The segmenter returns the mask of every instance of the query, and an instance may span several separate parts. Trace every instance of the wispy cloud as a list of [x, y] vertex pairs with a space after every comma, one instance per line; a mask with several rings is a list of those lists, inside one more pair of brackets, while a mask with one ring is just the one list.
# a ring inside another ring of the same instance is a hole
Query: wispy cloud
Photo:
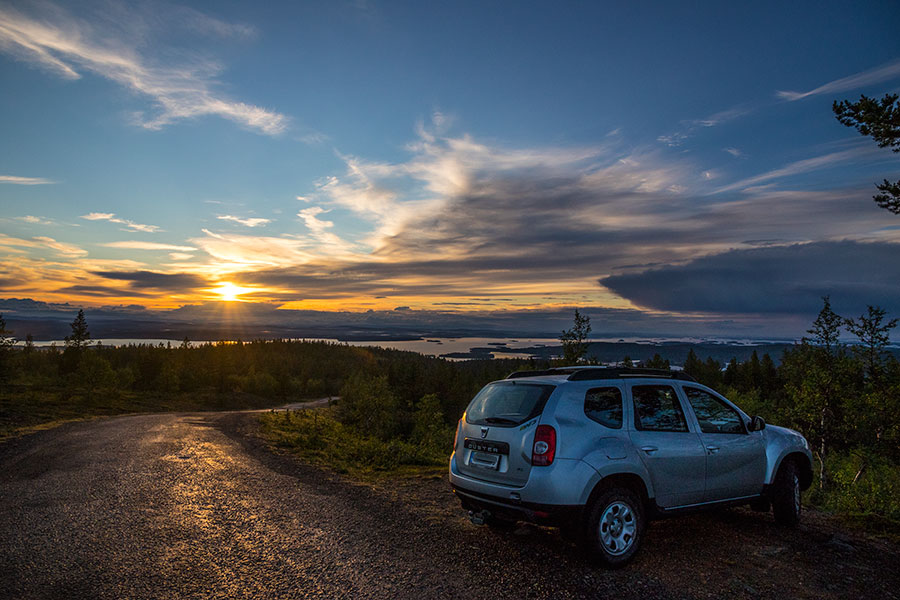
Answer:
[[112, 248], [139, 250], [162, 251], [193, 252], [197, 250], [197, 248], [190, 246], [175, 245], [160, 243], [140, 241], [119, 241], [100, 244], [102, 246]]
[[793, 162], [783, 167], [750, 177], [716, 189], [713, 193], [719, 193], [748, 188], [774, 180], [786, 177], [792, 176], [859, 159], [873, 153], [872, 149], [865, 147], [856, 147], [850, 149]]
[[354, 245], [342, 239], [332, 231], [334, 223], [330, 221], [319, 219], [319, 215], [329, 211], [317, 206], [312, 206], [298, 212], [297, 216], [301, 218], [309, 231], [311, 236], [322, 246], [317, 250], [327, 252], [335, 256], [342, 254], [349, 254], [353, 250]]
[[890, 80], [900, 77], [900, 58], [875, 68], [831, 81], [811, 90], [805, 92], [787, 91], [776, 91], [776, 97], [788, 101], [797, 101], [812, 96], [847, 91]]
[[56, 223], [54, 221], [41, 217], [31, 215], [27, 215], [22, 217], [16, 217], [20, 220], [30, 224], [47, 225], [53, 225]]
[[153, 225], [149, 225], [137, 223], [129, 220], [116, 217], [114, 213], [102, 213], [94, 212], [81, 216], [80, 218], [92, 221], [99, 221], [101, 220], [123, 225], [129, 230], [151, 233], [160, 231], [160, 227]]
[[61, 255], [69, 257], [78, 257], [88, 255], [87, 251], [75, 245], [58, 241], [52, 238], [44, 236], [38, 236], [33, 239], [54, 250]]
[[280, 267], [307, 263], [317, 256], [307, 250], [309, 243], [304, 240], [270, 236], [254, 236], [234, 234], [221, 234], [204, 229], [205, 237], [195, 238], [190, 240], [214, 259], [213, 269], [235, 271], [258, 266]]
[[271, 219], [250, 217], [246, 218], [230, 215], [221, 215], [216, 218], [220, 220], [232, 221], [251, 228], [259, 226], [263, 226], [271, 222]]
[[666, 145], [674, 148], [680, 146], [690, 137], [684, 133], [677, 132], [667, 135], [661, 135], [657, 137], [657, 141]]
[[661, 135], [657, 137], [657, 141], [670, 147], [675, 148], [682, 146], [685, 142], [696, 134], [699, 129], [716, 127], [753, 112], [753, 107], [746, 105], [739, 105], [734, 107], [720, 111], [703, 118], [683, 120], [676, 131], [667, 135]]
[[727, 147], [722, 150], [736, 158], [744, 157], [744, 153], [740, 149], [733, 147]]
[[[7, 175], [0, 175], [0, 183], [23, 185], [37, 185], [54, 184], [54, 181], [44, 178], [26, 177]], [[2, 35], [2, 30], [0, 30], [0, 35]]]
[[23, 252], [16, 248], [30, 248], [34, 249], [47, 248], [55, 251], [58, 255], [69, 258], [76, 257], [81, 257], [87, 255], [87, 251], [73, 244], [58, 241], [53, 238], [44, 236], [38, 236], [27, 239], [17, 238], [0, 233], [0, 246], [8, 251]]
[[[42, 3], [33, 5], [30, 10], [41, 13], [31, 16], [8, 7], [0, 8], [0, 50], [42, 67], [66, 79], [80, 79], [82, 71], [88, 71], [115, 82], [127, 89], [150, 99], [156, 108], [154, 115], [136, 114], [135, 119], [142, 126], [149, 129], [159, 129], [176, 121], [210, 115], [222, 117], [269, 135], [278, 135], [287, 129], [289, 119], [282, 114], [257, 106], [229, 99], [216, 89], [219, 83], [216, 77], [223, 68], [213, 61], [196, 58], [191, 62], [167, 64], [142, 52], [153, 45], [144, 43], [154, 28], [161, 29], [160, 23], [165, 21], [158, 12], [149, 20], [135, 10], [128, 10], [119, 5], [109, 5], [116, 9], [94, 15], [93, 22], [73, 16], [58, 6]], [[181, 20], [180, 26], [204, 27], [214, 32], [228, 34], [251, 29], [226, 24], [192, 11], [189, 19]]]
[[700, 119], [695, 119], [688, 122], [692, 125], [702, 127], [713, 127], [718, 126], [750, 113], [753, 109], [747, 106], [741, 105], [721, 111]]

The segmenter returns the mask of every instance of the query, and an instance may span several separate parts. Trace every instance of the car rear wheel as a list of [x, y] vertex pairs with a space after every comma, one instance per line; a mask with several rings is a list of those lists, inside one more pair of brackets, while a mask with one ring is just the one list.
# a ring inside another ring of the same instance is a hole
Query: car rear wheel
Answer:
[[638, 496], [627, 488], [611, 488], [601, 493], [593, 503], [589, 514], [586, 541], [595, 557], [602, 563], [610, 567], [620, 567], [629, 562], [637, 551], [641, 542], [645, 525], [643, 506]]
[[778, 524], [786, 526], [796, 526], [800, 520], [801, 506], [801, 492], [799, 475], [795, 464], [791, 461], [787, 461], [779, 468], [773, 488], [772, 501], [774, 517]]

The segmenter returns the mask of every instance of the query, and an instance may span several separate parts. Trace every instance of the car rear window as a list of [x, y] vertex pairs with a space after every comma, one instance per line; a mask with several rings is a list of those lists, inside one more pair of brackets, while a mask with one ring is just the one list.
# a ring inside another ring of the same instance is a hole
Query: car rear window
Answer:
[[588, 390], [585, 397], [584, 410], [587, 417], [607, 427], [617, 429], [622, 427], [623, 411], [623, 404], [621, 391], [615, 387], [603, 387]]
[[556, 386], [543, 384], [528, 384], [513, 382], [499, 382], [486, 385], [471, 402], [467, 410], [466, 419], [467, 423], [498, 426], [515, 426], [541, 414], [548, 398], [552, 393]]

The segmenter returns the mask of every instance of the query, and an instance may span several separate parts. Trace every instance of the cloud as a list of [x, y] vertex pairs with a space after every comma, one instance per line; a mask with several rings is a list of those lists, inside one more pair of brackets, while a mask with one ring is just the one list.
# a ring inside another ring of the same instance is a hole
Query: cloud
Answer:
[[790, 163], [783, 167], [758, 175], [738, 181], [716, 189], [713, 193], [720, 193], [738, 190], [774, 180], [822, 169], [837, 164], [850, 162], [874, 154], [873, 149], [861, 146]]
[[27, 215], [23, 217], [16, 217], [20, 220], [30, 224], [49, 225], [54, 225], [55, 223], [51, 220], [41, 217], [31, 215]]
[[151, 233], [160, 231], [160, 227], [153, 225], [148, 225], [136, 223], [132, 221], [115, 217], [115, 213], [103, 213], [94, 212], [81, 216], [80, 218], [93, 221], [101, 220], [105, 220], [110, 222], [124, 225], [128, 229], [132, 231], [137, 231]]
[[868, 304], [877, 304], [896, 314], [900, 309], [900, 264], [895, 260], [900, 248], [898, 243], [865, 243], [843, 241], [825, 242], [736, 250], [699, 258], [681, 266], [668, 266], [639, 273], [615, 275], [601, 279], [602, 284], [640, 307], [663, 311], [740, 314], [747, 313], [814, 314], [821, 306], [821, 296], [830, 295], [838, 311], [858, 311]]
[[[644, 269], [648, 264], [665, 265], [693, 260], [733, 249], [855, 236], [859, 239], [877, 238], [885, 220], [877, 207], [857, 206], [858, 190], [802, 192], [766, 191], [736, 200], [705, 202], [693, 196], [658, 190], [639, 193], [643, 178], [632, 172], [631, 190], [619, 188], [630, 178], [592, 172], [566, 178], [559, 172], [552, 180], [523, 173], [514, 177], [484, 176], [471, 184], [468, 194], [448, 199], [434, 211], [411, 218], [399, 230], [382, 240], [376, 252], [336, 260], [320, 256], [304, 257], [303, 263], [291, 263], [291, 256], [270, 267], [236, 272], [238, 282], [258, 285], [307, 298], [336, 299], [380, 295], [438, 301], [451, 297], [525, 298], [550, 294], [570, 299], [576, 294], [620, 304], [628, 302], [597, 286], [597, 278]], [[894, 230], [885, 240], [900, 241], [900, 232]]]
[[736, 158], [744, 157], [744, 153], [740, 149], [733, 147], [728, 147], [723, 149], [723, 151], [731, 155]]
[[59, 255], [65, 257], [81, 257], [87, 255], [87, 251], [75, 245], [58, 241], [52, 238], [44, 236], [38, 236], [28, 239], [16, 238], [0, 233], [0, 246], [6, 250], [18, 253], [24, 252], [18, 248], [30, 248], [35, 249], [48, 248], [53, 250]]
[[736, 119], [752, 112], [752, 109], [746, 106], [737, 106], [712, 114], [705, 118], [695, 119], [689, 122], [690, 125], [700, 127], [714, 127]]
[[657, 137], [657, 141], [666, 145], [672, 148], [676, 148], [681, 146], [689, 139], [695, 135], [698, 129], [716, 127], [753, 112], [751, 107], [744, 105], [740, 105], [714, 113], [704, 118], [684, 120], [680, 124], [679, 130], [667, 135], [661, 135]]
[[297, 216], [301, 218], [309, 231], [311, 237], [319, 243], [318, 252], [322, 253], [326, 253], [336, 258], [342, 254], [350, 254], [355, 249], [355, 245], [347, 242], [332, 232], [333, 222], [319, 219], [318, 216], [329, 211], [318, 206], [313, 206], [297, 212]]
[[[38, 185], [53, 184], [57, 182], [45, 178], [25, 177], [9, 175], [0, 175], [0, 183], [3, 183], [19, 185]], [[2, 32], [1, 28], [0, 32]]]
[[161, 243], [138, 241], [119, 241], [100, 244], [102, 246], [112, 248], [137, 250], [164, 251], [192, 252], [198, 249], [190, 246], [174, 245]]
[[204, 229], [206, 237], [194, 238], [190, 240], [213, 258], [216, 265], [231, 271], [253, 267], [268, 266], [275, 267], [308, 263], [315, 255], [308, 250], [309, 243], [301, 239], [285, 238], [270, 236], [253, 236], [234, 234], [220, 234]]
[[124, 290], [120, 288], [95, 285], [72, 285], [58, 289], [57, 292], [65, 294], [75, 294], [96, 297], [120, 298], [123, 296], [147, 298], [153, 297], [152, 295], [131, 289]]
[[55, 250], [59, 254], [68, 257], [78, 257], [88, 255], [87, 251], [75, 245], [63, 242], [59, 242], [52, 238], [44, 236], [39, 236], [32, 238], [36, 241], [51, 249]]
[[208, 279], [197, 275], [182, 273], [164, 273], [148, 271], [134, 271], [130, 272], [112, 271], [98, 271], [93, 274], [106, 279], [129, 282], [131, 287], [142, 289], [146, 288], [164, 290], [170, 290], [182, 293], [189, 290], [203, 288], [209, 285]]
[[[151, 38], [185, 27], [192, 33], [197, 30], [226, 35], [252, 31], [247, 27], [230, 25], [193, 11], [170, 14], [158, 8], [147, 14], [116, 4], [104, 4], [91, 15], [91, 21], [73, 16], [62, 8], [48, 3], [31, 5], [31, 10], [41, 14], [28, 15], [9, 7], [0, 8], [0, 50], [42, 67], [57, 75], [70, 80], [79, 79], [85, 70], [112, 81], [132, 92], [149, 98], [155, 107], [155, 114], [135, 113], [135, 121], [145, 128], [156, 130], [179, 120], [215, 115], [269, 135], [278, 135], [287, 129], [288, 117], [255, 105], [229, 99], [218, 91], [219, 83], [216, 77], [223, 68], [211, 60], [198, 58], [196, 52], [178, 52], [179, 57], [194, 56], [193, 60], [170, 65], [159, 57], [166, 53], [163, 48], [154, 57], [143, 52], [161, 46]], [[83, 6], [78, 13], [83, 15], [89, 12]]]
[[670, 147], [678, 147], [682, 145], [687, 140], [689, 136], [683, 133], [678, 132], [668, 135], [661, 135], [656, 140]]
[[261, 218], [251, 218], [253, 217], [243, 218], [231, 215], [221, 215], [216, 218], [220, 220], [232, 221], [251, 228], [259, 226], [263, 226], [271, 222], [271, 219]]
[[812, 96], [836, 93], [851, 90], [894, 79], [900, 77], [900, 58], [875, 68], [858, 73], [829, 82], [806, 92], [784, 91], [776, 91], [776, 97], [788, 101], [797, 101]]
[[[206, 231], [206, 237], [190, 240], [211, 255], [210, 272], [230, 271], [233, 282], [264, 286], [283, 302], [298, 298], [343, 299], [383, 296], [417, 307], [455, 297], [510, 298], [538, 304], [548, 293], [565, 301], [584, 296], [626, 306], [627, 301], [596, 285], [599, 278], [658, 265], [680, 263], [734, 249], [845, 238], [886, 241], [900, 240], [900, 232], [884, 232], [881, 210], [856, 203], [860, 190], [780, 191], [759, 186], [751, 193], [709, 200], [704, 172], [685, 160], [664, 159], [655, 153], [615, 153], [610, 147], [509, 149], [481, 144], [468, 137], [443, 137], [432, 133], [409, 145], [410, 159], [390, 164], [345, 157], [348, 172], [319, 183], [314, 203], [297, 212], [309, 232], [308, 236], [243, 236]], [[335, 227], [322, 216], [346, 210], [370, 221], [374, 229], [366, 238], [367, 247], [327, 238]], [[759, 180], [812, 168], [807, 161]], [[815, 164], [848, 157], [840, 154]]]

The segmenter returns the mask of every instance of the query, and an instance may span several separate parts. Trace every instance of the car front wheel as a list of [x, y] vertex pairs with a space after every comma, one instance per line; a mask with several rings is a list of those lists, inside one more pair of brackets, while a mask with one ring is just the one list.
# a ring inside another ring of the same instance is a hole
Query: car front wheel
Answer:
[[589, 516], [586, 540], [595, 557], [602, 563], [610, 567], [621, 567], [631, 560], [638, 549], [642, 539], [645, 525], [643, 507], [639, 497], [627, 488], [610, 488], [599, 495], [592, 505]]

